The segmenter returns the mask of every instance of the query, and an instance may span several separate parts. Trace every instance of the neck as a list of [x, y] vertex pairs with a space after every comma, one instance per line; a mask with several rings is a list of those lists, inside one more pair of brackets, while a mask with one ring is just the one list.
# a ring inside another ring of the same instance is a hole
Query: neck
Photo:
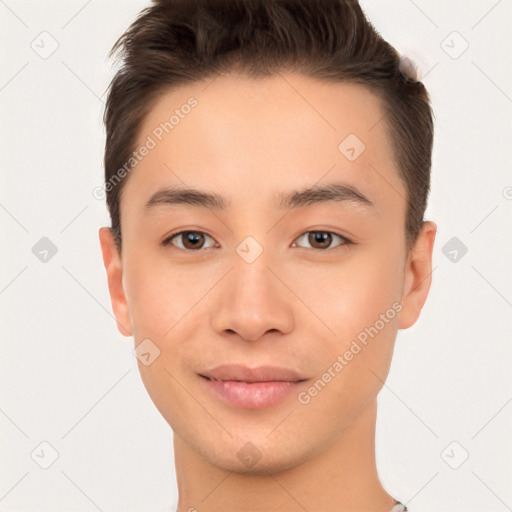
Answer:
[[300, 510], [317, 510], [337, 512], [389, 512], [395, 503], [394, 499], [386, 493], [379, 480], [375, 458], [375, 432], [377, 405], [376, 399], [335, 439], [330, 447], [311, 458], [303, 461], [286, 470], [275, 472], [269, 471], [264, 474], [238, 473], [226, 470], [201, 457], [178, 435], [174, 433], [174, 446], [176, 473], [179, 496], [178, 512], [193, 512], [197, 509], [203, 512], [256, 512], [290, 512]]

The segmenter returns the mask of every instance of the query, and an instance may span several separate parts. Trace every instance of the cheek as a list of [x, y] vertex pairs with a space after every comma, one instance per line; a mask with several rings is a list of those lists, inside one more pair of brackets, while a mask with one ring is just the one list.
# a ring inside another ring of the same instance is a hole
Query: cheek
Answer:
[[162, 337], [182, 319], [193, 304], [197, 292], [191, 284], [190, 274], [182, 271], [179, 266], [165, 264], [165, 258], [152, 258], [144, 254], [138, 254], [134, 251], [131, 260], [126, 262], [124, 270], [126, 300], [128, 305], [136, 339], [150, 337]]
[[320, 372], [330, 368], [336, 375], [320, 402], [329, 400], [339, 413], [343, 415], [345, 411], [355, 410], [376, 396], [389, 372], [398, 326], [398, 318], [401, 307], [399, 302], [401, 289], [400, 254], [398, 250], [390, 248], [386, 251], [366, 250], [355, 253], [354, 257], [335, 268], [316, 276], [315, 283], [323, 286], [309, 287], [309, 305], [333, 332], [327, 331], [322, 343], [316, 352]]
[[[307, 409], [319, 417], [327, 416], [347, 425], [378, 394], [389, 372], [398, 325], [398, 314], [400, 310], [397, 266], [390, 268], [388, 258], [378, 257], [360, 258], [359, 262], [330, 273], [324, 278], [326, 293], [317, 292], [310, 294], [312, 310], [318, 311], [321, 318], [334, 332], [324, 336], [321, 343], [314, 349], [318, 373], [312, 391], [315, 395]], [[323, 330], [321, 325], [316, 331]]]
[[356, 336], [359, 332], [372, 325], [400, 299], [401, 285], [401, 278], [400, 261], [398, 255], [392, 251], [384, 252], [365, 250], [354, 253], [354, 256], [338, 265], [316, 271], [314, 276], [310, 276], [305, 287], [305, 301], [331, 329], [335, 338], [340, 341], [351, 339]]

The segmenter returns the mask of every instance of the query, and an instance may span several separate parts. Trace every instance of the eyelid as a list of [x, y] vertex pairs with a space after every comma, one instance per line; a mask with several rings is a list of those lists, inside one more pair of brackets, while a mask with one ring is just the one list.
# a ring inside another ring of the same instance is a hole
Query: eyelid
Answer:
[[[324, 233], [328, 233], [341, 238], [343, 242], [336, 246], [325, 249], [312, 248], [310, 249], [319, 252], [323, 252], [332, 251], [339, 248], [343, 248], [349, 245], [354, 245], [354, 242], [346, 236], [334, 231], [327, 229], [320, 229], [316, 228], [305, 231], [293, 240], [293, 244], [300, 238], [310, 233], [317, 232]], [[182, 234], [187, 233], [198, 233], [210, 238], [217, 243], [213, 237], [205, 232], [200, 230], [186, 229], [171, 234], [165, 237], [161, 243], [164, 247], [172, 245], [172, 240]], [[186, 249], [182, 249], [179, 247], [175, 247], [184, 252], [203, 252], [209, 249], [212, 249], [212, 247], [204, 249], [203, 248], [196, 250]], [[305, 247], [297, 247], [301, 249]]]

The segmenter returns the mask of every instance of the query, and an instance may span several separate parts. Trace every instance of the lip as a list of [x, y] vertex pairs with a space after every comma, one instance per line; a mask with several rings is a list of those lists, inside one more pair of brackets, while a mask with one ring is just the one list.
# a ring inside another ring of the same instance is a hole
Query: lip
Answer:
[[267, 366], [252, 368], [240, 365], [222, 365], [199, 374], [204, 386], [219, 399], [231, 406], [248, 409], [261, 409], [275, 405], [297, 391], [298, 386], [305, 380], [298, 372], [292, 369]]
[[205, 370], [199, 374], [212, 380], [223, 381], [240, 381], [248, 383], [281, 381], [286, 382], [294, 382], [306, 379], [293, 369], [269, 366], [261, 366], [252, 368], [242, 365], [221, 365], [209, 370]]

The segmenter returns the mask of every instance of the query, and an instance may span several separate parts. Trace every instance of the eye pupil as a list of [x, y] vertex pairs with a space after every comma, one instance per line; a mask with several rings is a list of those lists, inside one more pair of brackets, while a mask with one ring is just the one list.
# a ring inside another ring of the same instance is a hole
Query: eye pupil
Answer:
[[[204, 236], [195, 232], [185, 232], [187, 233], [183, 233], [185, 239], [184, 246], [188, 249], [197, 247], [203, 244], [199, 243], [204, 240]], [[191, 247], [187, 247], [187, 244], [190, 243], [191, 241]]]
[[330, 233], [326, 232], [321, 232], [315, 231], [317, 232], [310, 232], [309, 237], [309, 243], [313, 244], [319, 242], [321, 245], [320, 249], [330, 245], [332, 236]]

